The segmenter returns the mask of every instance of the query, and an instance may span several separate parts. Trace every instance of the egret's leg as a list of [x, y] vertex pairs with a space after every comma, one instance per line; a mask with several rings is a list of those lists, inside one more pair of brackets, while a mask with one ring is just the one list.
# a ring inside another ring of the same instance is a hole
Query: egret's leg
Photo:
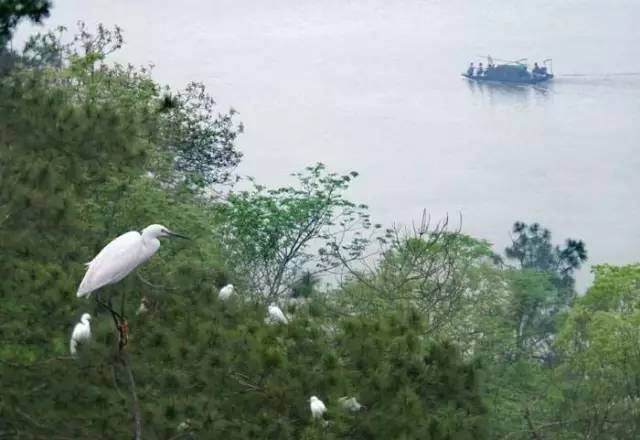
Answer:
[[128, 324], [124, 316], [124, 302], [125, 296], [123, 291], [122, 303], [121, 306], [122, 314], [120, 314], [114, 310], [112, 303], [112, 299], [109, 295], [107, 302], [106, 303], [101, 300], [97, 291], [95, 296], [96, 302], [110, 312], [115, 326], [119, 336], [119, 349], [121, 350], [127, 345], [128, 339]]
[[111, 297], [109, 297], [106, 304], [100, 300], [98, 294], [96, 294], [96, 302], [109, 311], [112, 317], [115, 326], [119, 336], [119, 347], [121, 351], [125, 344], [126, 346], [126, 342], [122, 343], [128, 339], [125, 334], [123, 337], [123, 332], [126, 332], [126, 323], [117, 312], [113, 309]]
[[114, 318], [114, 321], [116, 321], [116, 326], [117, 324], [121, 318], [121, 316], [113, 309], [111, 297], [109, 297], [106, 303], [100, 300], [97, 294], [96, 295], [96, 299], [97, 303], [101, 305], [104, 308], [111, 313]]
[[110, 309], [110, 312], [116, 328], [117, 329], [119, 330], [120, 324], [119, 316], [114, 310]]
[[111, 307], [107, 304], [103, 302], [100, 298], [100, 296], [99, 292], [97, 292], [95, 293], [95, 297], [97, 304], [98, 304], [104, 308], [109, 311], [111, 311]]
[[112, 299], [110, 296], [108, 302], [109, 309], [112, 314], [118, 318], [118, 321], [120, 321], [124, 318], [123, 317], [122, 315], [117, 313], [113, 307], [112, 303]]

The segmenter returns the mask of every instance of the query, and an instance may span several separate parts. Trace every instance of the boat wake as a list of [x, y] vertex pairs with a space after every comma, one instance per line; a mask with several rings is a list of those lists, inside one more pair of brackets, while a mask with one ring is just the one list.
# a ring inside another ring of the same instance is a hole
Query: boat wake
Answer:
[[556, 74], [556, 78], [561, 78], [565, 77], [572, 78], [585, 78], [602, 79], [612, 77], [640, 77], [640, 72], [615, 72], [613, 73], [599, 73], [595, 74], [585, 73], [568, 73]]

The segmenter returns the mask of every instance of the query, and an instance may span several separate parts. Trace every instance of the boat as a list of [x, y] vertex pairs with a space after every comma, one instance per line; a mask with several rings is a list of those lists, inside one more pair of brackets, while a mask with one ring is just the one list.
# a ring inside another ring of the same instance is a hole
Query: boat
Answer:
[[505, 83], [535, 84], [551, 80], [554, 76], [552, 72], [552, 60], [548, 59], [544, 60], [541, 67], [535, 67], [530, 71], [525, 59], [513, 61], [508, 61], [495, 59], [503, 64], [498, 64], [494, 63], [494, 59], [489, 56], [487, 58], [487, 67], [479, 75], [477, 70], [470, 67], [467, 72], [462, 73], [462, 76], [470, 80], [481, 82], [487, 81]]

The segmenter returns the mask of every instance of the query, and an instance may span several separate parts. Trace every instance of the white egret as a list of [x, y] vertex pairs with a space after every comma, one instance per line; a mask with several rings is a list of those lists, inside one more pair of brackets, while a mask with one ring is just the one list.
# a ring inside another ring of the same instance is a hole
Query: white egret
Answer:
[[160, 247], [159, 238], [172, 236], [186, 239], [188, 237], [172, 232], [162, 225], [154, 224], [143, 229], [142, 233], [131, 231], [121, 235], [105, 246], [87, 265], [88, 269], [77, 291], [77, 297], [89, 296], [92, 292], [104, 286], [118, 282], [126, 276], [137, 267], [148, 260]]
[[91, 334], [90, 323], [91, 315], [85, 312], [81, 317], [80, 322], [76, 324], [72, 332], [70, 343], [70, 352], [74, 357], [77, 353], [77, 349], [78, 343], [89, 340], [91, 338]]
[[235, 292], [234, 287], [232, 284], [228, 284], [221, 289], [220, 289], [218, 297], [222, 300], [226, 300], [232, 296]]
[[277, 305], [269, 305], [268, 310], [268, 320], [271, 322], [277, 322], [285, 324], [289, 323], [287, 318], [282, 311]]
[[147, 307], [148, 301], [146, 297], [142, 297], [141, 302], [138, 309], [136, 313], [136, 315], [139, 315], [144, 314], [148, 312], [148, 308]]
[[183, 421], [177, 426], [177, 431], [182, 432], [184, 432], [190, 430], [192, 426], [191, 420], [192, 419], [188, 418]]
[[325, 405], [320, 399], [315, 396], [311, 396], [309, 400], [310, 404], [310, 408], [313, 419], [322, 419], [323, 415], [327, 410]]
[[355, 397], [349, 397], [345, 396], [338, 399], [342, 407], [346, 410], [356, 412], [360, 410], [365, 407], [363, 405], [359, 403]]

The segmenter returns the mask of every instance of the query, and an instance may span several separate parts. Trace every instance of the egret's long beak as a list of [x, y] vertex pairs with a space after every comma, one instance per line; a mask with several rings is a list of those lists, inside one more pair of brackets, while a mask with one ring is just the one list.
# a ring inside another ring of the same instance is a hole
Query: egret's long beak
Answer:
[[176, 233], [172, 231], [167, 231], [167, 232], [170, 236], [184, 239], [189, 240], [190, 240], [190, 238], [186, 236]]

